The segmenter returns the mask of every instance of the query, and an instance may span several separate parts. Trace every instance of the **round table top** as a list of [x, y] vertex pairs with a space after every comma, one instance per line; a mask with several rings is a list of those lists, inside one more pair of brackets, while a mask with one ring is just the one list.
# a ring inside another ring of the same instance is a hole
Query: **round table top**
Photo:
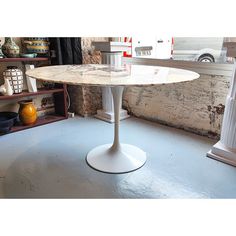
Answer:
[[76, 85], [99, 86], [149, 86], [161, 84], [177, 83], [179, 82], [190, 81], [199, 78], [199, 74], [188, 70], [179, 69], [167, 67], [152, 66], [138, 65], [133, 65], [115, 66], [99, 64], [86, 64], [82, 65], [67, 65], [51, 66], [41, 67], [27, 71], [26, 75], [36, 79], [45, 81], [69, 84]]

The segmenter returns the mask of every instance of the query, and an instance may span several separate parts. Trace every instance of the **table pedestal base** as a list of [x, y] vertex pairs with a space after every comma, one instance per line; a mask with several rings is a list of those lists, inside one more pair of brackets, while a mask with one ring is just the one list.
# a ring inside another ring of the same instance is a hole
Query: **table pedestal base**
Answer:
[[111, 144], [106, 144], [97, 147], [91, 150], [87, 155], [87, 163], [93, 168], [100, 171], [108, 173], [125, 173], [133, 171], [141, 167], [145, 164], [146, 160], [146, 154], [144, 151], [137, 147], [132, 145], [126, 144], [122, 144], [117, 148], [113, 149]]
[[119, 140], [119, 135], [120, 113], [120, 109], [122, 101], [122, 96], [124, 88], [123, 86], [117, 86], [111, 87], [111, 91], [113, 96], [114, 111], [115, 115], [114, 132], [114, 139], [113, 144], [106, 144], [95, 148], [88, 153], [87, 158], [87, 163], [93, 168], [100, 171], [108, 173], [114, 173], [116, 174], [121, 173], [125, 173], [133, 171], [141, 167], [145, 164], [146, 160], [146, 153], [139, 148], [128, 144], [121, 144]]

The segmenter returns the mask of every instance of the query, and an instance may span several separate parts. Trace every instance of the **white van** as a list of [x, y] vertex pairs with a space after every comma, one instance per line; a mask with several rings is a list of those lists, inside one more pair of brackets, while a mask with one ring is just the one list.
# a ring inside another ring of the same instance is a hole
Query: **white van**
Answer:
[[176, 60], [187, 60], [191, 61], [208, 62], [217, 62], [219, 63], [226, 62], [226, 51], [223, 47], [224, 38], [222, 37], [176, 37], [174, 38], [173, 59]]

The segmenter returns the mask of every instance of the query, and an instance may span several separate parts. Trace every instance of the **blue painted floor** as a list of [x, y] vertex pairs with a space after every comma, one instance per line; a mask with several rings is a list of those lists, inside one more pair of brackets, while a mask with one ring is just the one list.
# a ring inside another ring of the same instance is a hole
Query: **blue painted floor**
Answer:
[[96, 171], [87, 165], [85, 159], [87, 153], [93, 148], [99, 145], [112, 142], [113, 136], [113, 125], [93, 118], [85, 118], [77, 117], [71, 119], [7, 135], [0, 137], [0, 196], [8, 198], [236, 198], [236, 168], [206, 157], [206, 153], [216, 141], [180, 130], [135, 118], [130, 118], [121, 122], [121, 128], [120, 137], [122, 142], [135, 145], [147, 152], [148, 156], [146, 164], [135, 172], [124, 174], [107, 174]]

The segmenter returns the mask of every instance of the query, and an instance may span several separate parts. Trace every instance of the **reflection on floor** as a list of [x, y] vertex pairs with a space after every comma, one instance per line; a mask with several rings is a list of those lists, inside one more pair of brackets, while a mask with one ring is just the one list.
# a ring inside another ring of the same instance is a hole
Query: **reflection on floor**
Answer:
[[138, 146], [147, 152], [148, 159], [145, 165], [137, 171], [126, 174], [107, 174], [99, 172], [91, 168], [86, 164], [85, 159], [87, 152], [95, 146], [111, 142], [113, 135], [113, 125], [93, 118], [85, 118], [78, 117], [71, 119], [0, 137], [1, 148], [0, 157], [0, 196], [10, 198], [236, 198], [236, 168], [208, 158], [204, 155], [216, 141], [183, 131], [135, 118], [130, 118], [121, 122], [121, 139], [123, 143], [130, 143]]

